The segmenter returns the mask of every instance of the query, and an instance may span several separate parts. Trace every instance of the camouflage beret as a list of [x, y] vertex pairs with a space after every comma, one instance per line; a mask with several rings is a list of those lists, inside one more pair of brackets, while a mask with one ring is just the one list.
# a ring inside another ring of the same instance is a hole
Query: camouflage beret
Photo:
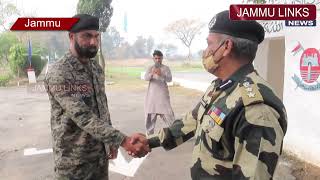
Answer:
[[264, 40], [265, 32], [264, 33], [264, 28], [256, 21], [237, 20], [237, 21], [230, 20], [229, 15], [229, 11], [227, 10], [221, 12], [217, 14], [212, 19], [209, 24], [209, 32], [212, 33], [218, 33], [225, 34], [236, 37], [251, 40], [260, 43]]
[[78, 14], [72, 17], [75, 18], [79, 18], [79, 21], [74, 25], [72, 27], [69, 31], [70, 32], [75, 32], [73, 33], [79, 32], [85, 30], [99, 30], [99, 19], [96, 17], [86, 14]]

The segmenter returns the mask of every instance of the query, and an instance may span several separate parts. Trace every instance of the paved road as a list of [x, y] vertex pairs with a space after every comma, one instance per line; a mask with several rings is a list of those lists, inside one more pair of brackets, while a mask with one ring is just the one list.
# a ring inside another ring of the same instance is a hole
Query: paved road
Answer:
[[173, 72], [173, 77], [176, 78], [181, 78], [186, 79], [192, 81], [207, 83], [209, 83], [213, 81], [216, 77], [213, 75], [205, 71], [201, 72]]
[[[23, 156], [23, 150], [27, 148], [32, 148], [45, 149], [51, 147], [51, 142], [49, 118], [49, 104], [47, 95], [44, 93], [27, 93], [26, 88], [21, 87], [19, 88], [14, 87], [12, 88], [0, 88], [0, 174], [0, 179], [11, 180], [51, 180], [53, 172], [53, 161], [52, 154], [46, 154], [31, 156]], [[110, 172], [110, 180], [186, 180], [190, 179], [189, 169], [191, 161], [191, 153], [194, 140], [190, 141], [171, 151], [166, 153], [163, 149], [155, 149], [144, 161], [134, 177], [130, 178], [116, 173]], [[145, 89], [139, 89], [131, 90], [127, 89], [123, 90], [109, 90], [107, 94], [109, 101], [111, 116], [114, 126], [128, 134], [134, 133], [135, 131], [144, 132], [143, 107], [143, 103]], [[201, 94], [180, 88], [175, 87], [170, 89], [171, 93], [171, 99], [176, 116], [179, 117], [194, 105]], [[292, 179], [289, 166], [286, 161], [281, 161], [279, 175], [281, 180], [286, 179]]]

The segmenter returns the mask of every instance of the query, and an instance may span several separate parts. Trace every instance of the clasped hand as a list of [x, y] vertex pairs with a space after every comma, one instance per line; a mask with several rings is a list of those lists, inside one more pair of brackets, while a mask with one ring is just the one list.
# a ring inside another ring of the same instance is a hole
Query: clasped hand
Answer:
[[145, 135], [140, 133], [136, 133], [129, 137], [126, 137], [124, 140], [121, 145], [127, 152], [127, 153], [133, 157], [139, 157], [139, 158], [143, 157], [150, 152], [151, 152], [151, 150], [149, 146], [148, 141], [145, 136]]
[[159, 68], [153, 68], [152, 70], [152, 74], [155, 75], [156, 75], [160, 76], [161, 74], [161, 69]]

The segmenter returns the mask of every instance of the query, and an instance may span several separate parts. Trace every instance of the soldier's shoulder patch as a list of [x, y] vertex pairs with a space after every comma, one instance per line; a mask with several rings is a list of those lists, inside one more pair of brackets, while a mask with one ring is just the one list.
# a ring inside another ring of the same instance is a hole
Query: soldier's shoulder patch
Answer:
[[246, 106], [255, 103], [263, 102], [263, 98], [256, 83], [253, 83], [255, 82], [248, 80], [250, 79], [245, 79], [240, 85], [240, 90], [242, 99], [244, 106]]

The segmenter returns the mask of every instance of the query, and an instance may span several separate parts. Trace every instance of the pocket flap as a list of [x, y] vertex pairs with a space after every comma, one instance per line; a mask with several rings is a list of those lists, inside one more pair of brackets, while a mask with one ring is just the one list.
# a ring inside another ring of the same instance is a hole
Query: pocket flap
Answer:
[[209, 115], [205, 115], [204, 114], [203, 119], [201, 126], [204, 132], [212, 139], [218, 142], [220, 141], [220, 137], [221, 138], [224, 131], [224, 128], [223, 128], [216, 123]]
[[202, 101], [199, 107], [199, 109], [197, 115], [197, 120], [200, 120], [204, 114], [205, 112], [205, 105], [203, 105]]

